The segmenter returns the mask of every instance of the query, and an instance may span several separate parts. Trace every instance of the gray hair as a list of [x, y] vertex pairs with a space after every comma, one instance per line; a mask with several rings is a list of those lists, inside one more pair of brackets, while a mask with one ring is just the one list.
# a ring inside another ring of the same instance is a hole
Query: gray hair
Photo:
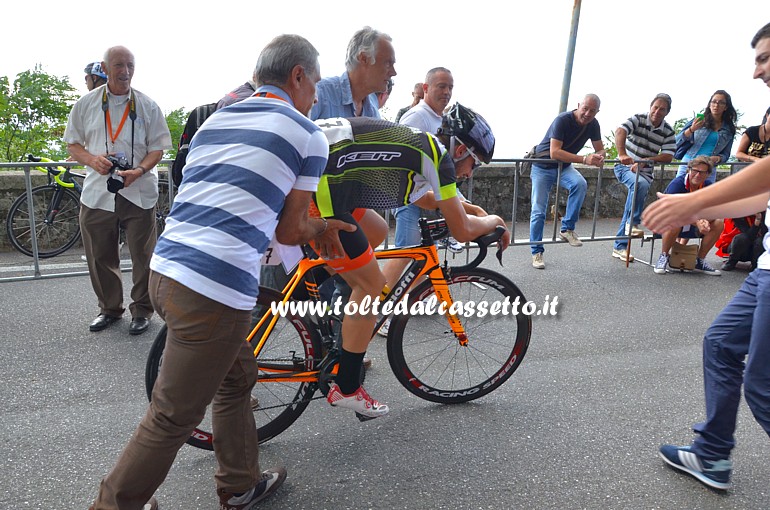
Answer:
[[591, 93], [587, 93], [589, 94], [586, 94], [583, 100], [583, 102], [585, 102], [590, 99], [591, 100], [595, 101], [597, 103], [597, 107], [600, 107], [601, 103], [601, 101], [597, 94]]
[[361, 53], [365, 54], [371, 61], [372, 65], [376, 61], [375, 56], [378, 42], [381, 39], [392, 41], [391, 37], [368, 26], [366, 26], [355, 33], [349, 42], [348, 46], [345, 66], [347, 71], [351, 71], [357, 67], [359, 63], [358, 58]]
[[663, 100], [667, 103], [668, 107], [668, 111], [670, 112], [672, 105], [672, 100], [670, 96], [668, 94], [664, 93], [658, 93], [653, 99], [650, 104], [651, 107], [655, 102], [655, 101], [659, 99]]
[[425, 82], [426, 83], [427, 83], [431, 82], [433, 78], [436, 74], [440, 72], [444, 72], [450, 75], [452, 74], [450, 70], [444, 67], [436, 67], [429, 70], [426, 75]]
[[109, 58], [111, 54], [120, 52], [124, 52], [131, 56], [131, 60], [135, 62], [135, 58], [133, 54], [130, 50], [124, 46], [115, 46], [108, 48], [105, 52], [103, 56], [103, 62], [109, 66]]
[[267, 85], [283, 87], [289, 78], [292, 70], [296, 65], [303, 67], [306, 73], [311, 76], [319, 76], [320, 72], [318, 60], [319, 53], [313, 45], [301, 35], [285, 34], [276, 37], [263, 49], [259, 56], [254, 73], [258, 86]]

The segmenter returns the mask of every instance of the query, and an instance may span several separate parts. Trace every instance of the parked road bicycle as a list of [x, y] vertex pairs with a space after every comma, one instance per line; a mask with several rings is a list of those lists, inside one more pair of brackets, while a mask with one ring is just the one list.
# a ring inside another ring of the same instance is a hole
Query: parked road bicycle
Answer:
[[[435, 241], [450, 235], [444, 218], [430, 221], [420, 220], [422, 242], [418, 246], [375, 251], [377, 260], [401, 258], [412, 260], [382, 301], [395, 306], [408, 294], [408, 308], [434, 295], [451, 313], [426, 315], [393, 314], [386, 343], [389, 362], [395, 377], [408, 391], [425, 400], [448, 404], [467, 402], [481, 397], [500, 387], [518, 368], [528, 348], [531, 331], [531, 318], [523, 314], [484, 314], [454, 313], [453, 305], [527, 302], [513, 281], [493, 270], [477, 267], [486, 256], [488, 246], [501, 238], [504, 228], [475, 240], [479, 249], [475, 258], [463, 266], [454, 267], [439, 259]], [[325, 263], [306, 246], [305, 255], [282, 292], [261, 286], [254, 314], [256, 324], [246, 340], [253, 347], [258, 366], [258, 379], [252, 393], [252, 404], [260, 442], [265, 442], [284, 431], [299, 418], [312, 400], [324, 398], [335, 376], [340, 352], [339, 329], [343, 317], [327, 313], [278, 315], [270, 309], [273, 304], [320, 304], [318, 290]], [[146, 365], [145, 382], [149, 399], [162, 362], [167, 330], [164, 324], [152, 345]], [[196, 447], [212, 450], [213, 446], [209, 411], [187, 442]], [[380, 316], [373, 332], [378, 330], [387, 317]], [[412, 282], [419, 282], [409, 291]]]
[[[63, 253], [77, 244], [81, 236], [79, 223], [80, 197], [84, 175], [72, 172], [70, 167], [47, 165], [34, 168], [47, 174], [48, 183], [32, 188], [32, 199], [35, 222], [34, 231], [40, 258], [49, 258]], [[9, 209], [6, 221], [6, 231], [9, 241], [14, 248], [25, 255], [33, 256], [32, 241], [32, 228], [26, 191], [13, 202]], [[168, 181], [164, 179], [158, 179], [159, 196], [156, 211], [158, 235], [162, 232], [170, 207]], [[55, 163], [51, 159], [27, 155], [30, 162]]]

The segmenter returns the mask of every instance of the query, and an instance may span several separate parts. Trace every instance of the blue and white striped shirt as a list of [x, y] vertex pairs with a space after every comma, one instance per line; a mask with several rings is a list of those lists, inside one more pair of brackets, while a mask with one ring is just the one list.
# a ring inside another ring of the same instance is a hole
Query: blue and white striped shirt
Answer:
[[211, 299], [236, 309], [251, 310], [255, 304], [258, 290], [261, 259], [273, 236], [287, 195], [293, 189], [315, 192], [328, 157], [328, 141], [318, 127], [294, 108], [288, 96], [277, 87], [260, 87], [257, 92], [268, 92], [285, 99], [253, 97], [219, 110], [207, 119], [192, 139], [181, 185], [150, 263], [151, 269], [168, 277]]

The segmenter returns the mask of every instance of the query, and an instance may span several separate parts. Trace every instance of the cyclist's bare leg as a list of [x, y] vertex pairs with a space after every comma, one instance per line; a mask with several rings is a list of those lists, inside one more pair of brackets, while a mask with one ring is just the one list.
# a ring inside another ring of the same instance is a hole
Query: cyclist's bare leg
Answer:
[[[347, 315], [342, 323], [342, 348], [336, 382], [331, 388], [327, 398], [330, 404], [355, 410], [361, 420], [379, 417], [388, 412], [388, 407], [371, 398], [361, 386], [359, 375], [362, 369], [364, 354], [371, 339], [376, 317], [370, 310], [364, 315], [359, 308], [356, 313]], [[352, 290], [349, 302], [359, 304], [367, 296], [374, 300], [379, 296], [385, 283], [385, 279], [376, 260], [372, 259], [361, 267], [340, 273]]]
[[[369, 296], [373, 300], [379, 296], [385, 284], [385, 278], [379, 268], [377, 261], [373, 259], [360, 268], [339, 274], [348, 283], [351, 288], [350, 302], [360, 303], [365, 296]], [[343, 348], [349, 352], [360, 353], [365, 352], [371, 339], [376, 317], [369, 309], [369, 314], [363, 315], [359, 312], [353, 315], [347, 315], [342, 325]]]
[[384, 240], [388, 233], [388, 225], [384, 218], [375, 211], [367, 208], [362, 218], [357, 222], [366, 235], [368, 241], [374, 250], [385, 241]]

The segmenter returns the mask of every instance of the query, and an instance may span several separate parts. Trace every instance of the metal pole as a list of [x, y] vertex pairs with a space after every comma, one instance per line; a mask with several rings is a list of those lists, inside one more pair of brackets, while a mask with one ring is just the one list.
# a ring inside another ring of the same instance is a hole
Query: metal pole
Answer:
[[574, 56], [580, 14], [581, 0], [575, 0], [574, 2], [568, 46], [560, 101], [558, 113], [566, 111], [569, 94]]

